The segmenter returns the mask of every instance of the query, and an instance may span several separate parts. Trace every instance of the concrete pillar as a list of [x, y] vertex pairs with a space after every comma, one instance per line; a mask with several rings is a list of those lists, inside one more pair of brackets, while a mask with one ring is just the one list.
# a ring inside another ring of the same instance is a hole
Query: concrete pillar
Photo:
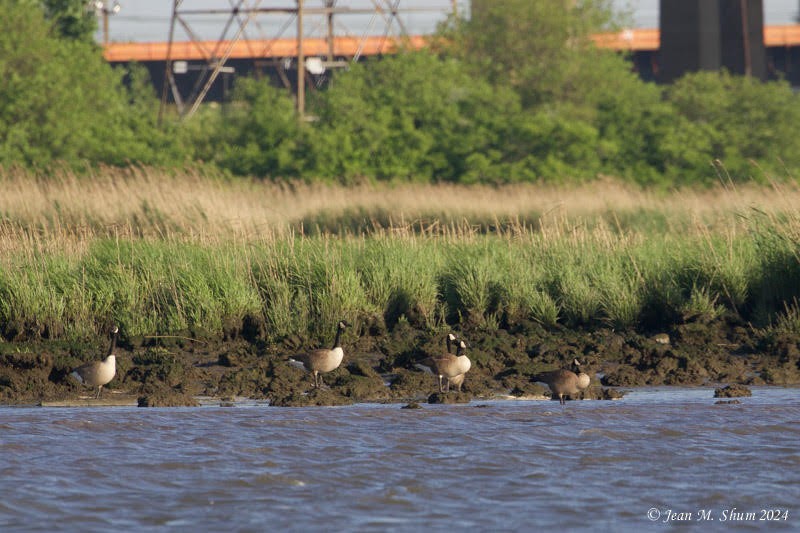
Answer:
[[723, 67], [736, 74], [751, 75], [760, 79], [766, 79], [766, 56], [763, 40], [763, 0], [660, 0], [660, 29], [661, 39], [658, 81], [668, 83], [688, 72], [703, 70], [718, 70]]

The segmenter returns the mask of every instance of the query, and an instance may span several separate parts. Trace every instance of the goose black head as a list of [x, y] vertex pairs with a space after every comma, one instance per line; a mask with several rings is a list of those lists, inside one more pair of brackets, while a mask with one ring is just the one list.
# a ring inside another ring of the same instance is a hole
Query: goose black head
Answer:
[[338, 323], [338, 329], [343, 330], [351, 325], [347, 322], [343, 320]]

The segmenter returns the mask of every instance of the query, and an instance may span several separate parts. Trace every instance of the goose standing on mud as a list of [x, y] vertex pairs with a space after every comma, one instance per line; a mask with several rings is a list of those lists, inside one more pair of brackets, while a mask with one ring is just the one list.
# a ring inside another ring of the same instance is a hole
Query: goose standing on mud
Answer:
[[289, 363], [313, 373], [314, 381], [314, 388], [320, 388], [322, 385], [322, 379], [319, 373], [326, 373], [334, 370], [339, 367], [343, 359], [344, 354], [340, 339], [342, 332], [350, 325], [344, 321], [339, 321], [333, 347], [330, 349], [316, 349], [304, 354], [299, 355], [289, 359]]
[[78, 367], [70, 374], [80, 382], [92, 388], [97, 387], [96, 399], [101, 398], [102, 387], [108, 383], [114, 378], [116, 371], [116, 358], [114, 353], [119, 331], [118, 327], [114, 326], [112, 330], [112, 340], [106, 358], [101, 361], [93, 361]]
[[[458, 343], [456, 354], [450, 352], [450, 339], [448, 336], [448, 352], [440, 356], [433, 357], [432, 360], [438, 378], [439, 392], [449, 392], [449, 389], [451, 381], [467, 372], [471, 368], [471, 363], [469, 359], [466, 355], [462, 355], [466, 347], [466, 343], [462, 339]], [[460, 386], [463, 381], [463, 376], [458, 384], [460, 391]], [[443, 379], [446, 379], [446, 387], [443, 387]]]
[[439, 380], [439, 391], [442, 392], [442, 381], [443, 375], [439, 375], [437, 367], [436, 360], [443, 357], [446, 358], [453, 357], [452, 347], [457, 338], [453, 333], [448, 333], [446, 337], [445, 337], [446, 351], [442, 356], [431, 356], [413, 365], [418, 369], [426, 373], [437, 375]]
[[471, 367], [471, 362], [467, 356], [462, 354], [462, 350], [466, 350], [466, 345], [463, 340], [461, 340], [457, 349], [457, 356], [459, 360], [459, 364], [464, 372], [448, 380], [448, 386], [451, 384], [456, 386], [459, 393], [461, 392], [461, 388], [464, 381], [466, 372], [468, 372]]
[[559, 369], [552, 371], [543, 373], [533, 376], [532, 381], [536, 381], [546, 383], [550, 389], [554, 398], [558, 396], [561, 406], [565, 404], [564, 396], [571, 396], [576, 395], [581, 389], [579, 385], [580, 381], [576, 373], [565, 369]]

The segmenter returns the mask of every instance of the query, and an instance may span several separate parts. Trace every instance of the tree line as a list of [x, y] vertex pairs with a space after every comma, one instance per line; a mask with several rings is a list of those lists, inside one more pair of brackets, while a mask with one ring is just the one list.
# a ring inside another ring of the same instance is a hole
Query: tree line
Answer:
[[142, 165], [177, 169], [191, 164], [239, 176], [348, 182], [370, 180], [472, 183], [573, 182], [609, 175], [645, 185], [664, 186], [793, 178], [800, 167], [800, 101], [785, 81], [763, 82], [722, 72], [695, 72], [665, 87], [640, 80], [623, 54], [596, 48], [589, 37], [593, 32], [612, 27], [618, 17], [608, 0], [549, 2], [474, 0], [470, 19], [454, 18], [443, 24], [428, 49], [372, 59], [335, 73], [325, 89], [312, 93], [307, 108], [314, 121], [298, 121], [291, 94], [260, 79], [238, 78], [232, 99], [221, 106], [208, 106], [189, 120], [157, 124], [157, 99], [144, 68], [134, 65], [125, 70], [108, 66], [92, 37], [96, 25], [79, 0], [0, 0], [0, 166], [45, 170], [56, 165], [78, 170], [103, 165]]

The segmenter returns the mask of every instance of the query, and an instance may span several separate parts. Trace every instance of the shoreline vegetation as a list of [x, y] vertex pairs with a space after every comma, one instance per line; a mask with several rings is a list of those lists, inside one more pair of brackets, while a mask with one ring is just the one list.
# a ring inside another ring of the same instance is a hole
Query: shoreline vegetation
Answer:
[[[461, 399], [495, 395], [534, 396], [547, 391], [530, 377], [580, 358], [594, 379], [593, 398], [612, 386], [728, 384], [800, 384], [800, 217], [800, 188], [793, 184], [652, 191], [608, 179], [567, 187], [538, 185], [484, 186], [366, 184], [353, 187], [208, 177], [196, 172], [177, 174], [148, 168], [106, 169], [87, 176], [61, 172], [42, 179], [27, 171], [3, 171], [0, 180], [0, 403], [66, 399], [84, 392], [68, 378], [69, 369], [101, 355], [109, 326], [120, 325], [117, 377], [106, 388], [147, 396], [147, 405], [191, 404], [195, 396], [268, 398], [275, 406], [425, 399], [434, 389], [434, 378], [415, 369], [415, 362], [442, 351], [444, 335], [451, 330], [468, 341], [472, 364]], [[285, 363], [288, 356], [330, 343], [334, 325], [341, 319], [354, 325], [343, 337], [345, 363], [325, 379], [330, 389], [312, 392], [309, 375]]]
[[[624, 55], [595, 47], [591, 34], [625, 25], [606, 0], [561, 3], [514, 0], [473, 2], [469, 19], [453, 17], [440, 26], [426, 51], [402, 51], [340, 69], [309, 95], [306, 120], [299, 120], [292, 96], [264, 79], [237, 77], [229, 100], [202, 106], [191, 119], [181, 120], [174, 105], [158, 120], [160, 104], [142, 65], [119, 70], [105, 63], [95, 42], [96, 16], [76, 3], [0, 1], [0, 68], [12, 73], [0, 87], [0, 313], [0, 402], [65, 399], [82, 393], [68, 371], [102, 354], [106, 331], [119, 325], [117, 376], [106, 387], [142, 396], [144, 405], [193, 404], [195, 396], [268, 398], [274, 406], [427, 398], [435, 381], [414, 365], [441, 350], [448, 331], [466, 340], [472, 365], [460, 395], [432, 399], [452, 401], [502, 394], [533, 397], [544, 391], [531, 377], [580, 359], [583, 369], [599, 378], [592, 396], [604, 395], [602, 387], [672, 384], [800, 384], [800, 201], [800, 105], [786, 80], [763, 82], [722, 72], [696, 72], [665, 86], [642, 81]], [[331, 330], [341, 319], [353, 325], [343, 336], [344, 364], [325, 378], [330, 388], [309, 394], [309, 376], [287, 364], [288, 356], [331, 343]]]

